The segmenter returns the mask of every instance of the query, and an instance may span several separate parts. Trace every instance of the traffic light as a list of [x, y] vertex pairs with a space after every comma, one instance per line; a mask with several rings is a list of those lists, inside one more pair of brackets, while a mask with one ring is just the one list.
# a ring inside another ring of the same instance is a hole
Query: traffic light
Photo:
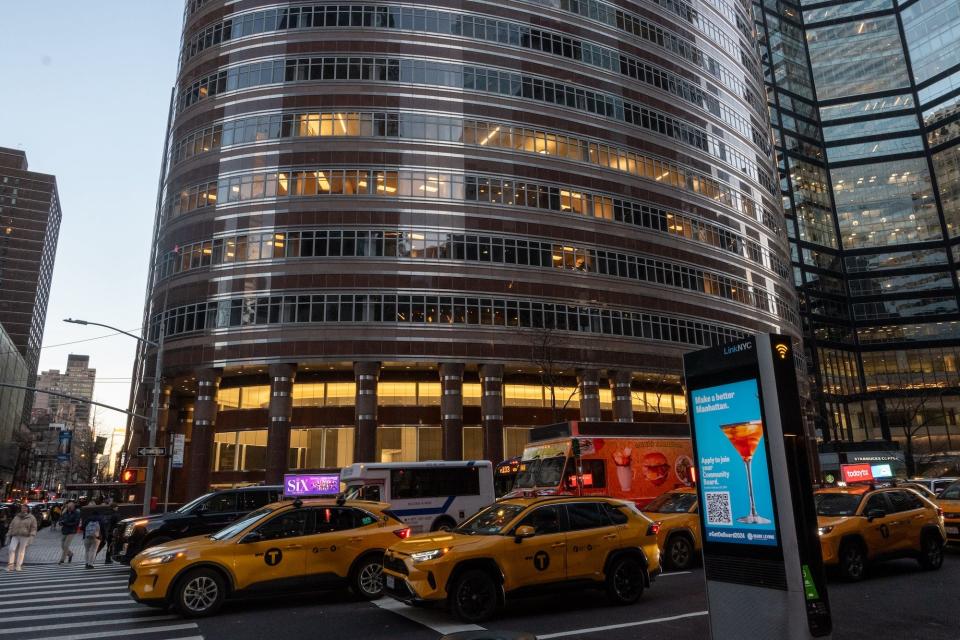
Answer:
[[121, 482], [130, 484], [134, 484], [140, 482], [144, 482], [146, 469], [144, 468], [128, 468], [123, 470], [121, 476]]

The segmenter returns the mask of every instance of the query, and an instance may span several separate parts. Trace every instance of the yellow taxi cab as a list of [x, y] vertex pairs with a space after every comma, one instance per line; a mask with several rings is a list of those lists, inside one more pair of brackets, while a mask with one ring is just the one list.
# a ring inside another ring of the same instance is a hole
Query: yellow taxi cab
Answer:
[[559, 586], [588, 586], [604, 588], [613, 603], [633, 604], [661, 569], [656, 533], [657, 525], [628, 501], [597, 497], [548, 496], [505, 499], [485, 508], [450, 532], [423, 534], [395, 542], [384, 555], [385, 593], [407, 604], [446, 603], [454, 614], [466, 622], [480, 622], [493, 616], [506, 599], [527, 591]]
[[844, 487], [833, 487], [815, 491], [815, 500], [824, 565], [837, 568], [844, 580], [855, 581], [863, 579], [868, 562], [879, 560], [906, 557], [916, 558], [923, 569], [934, 570], [941, 568], [945, 538], [943, 512], [938, 506], [911, 489], [897, 486], [878, 488], [868, 485], [851, 485]]
[[943, 512], [946, 537], [949, 543], [960, 544], [960, 482], [955, 482], [942, 491], [938, 497], [937, 502]]
[[680, 487], [662, 494], [642, 509], [644, 514], [659, 523], [658, 542], [663, 558], [664, 568], [679, 571], [687, 570], [696, 563], [701, 547], [700, 521], [698, 513], [698, 503], [696, 491], [693, 487]]
[[388, 505], [376, 502], [323, 499], [306, 499], [274, 503], [254, 511], [235, 523], [209, 536], [189, 538], [151, 547], [137, 555], [131, 562], [129, 589], [134, 600], [148, 605], [173, 607], [184, 616], [196, 617], [214, 614], [227, 598], [280, 590], [348, 587], [361, 598], [374, 599], [382, 596], [382, 560], [384, 550], [395, 542], [410, 535], [411, 530], [388, 511]]

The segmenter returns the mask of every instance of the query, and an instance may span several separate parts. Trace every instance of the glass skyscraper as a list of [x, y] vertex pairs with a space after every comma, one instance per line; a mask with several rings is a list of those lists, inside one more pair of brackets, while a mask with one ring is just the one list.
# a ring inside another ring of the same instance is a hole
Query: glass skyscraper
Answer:
[[780, 186], [791, 240], [793, 276], [799, 291], [814, 402], [819, 405], [820, 427], [824, 440], [894, 439], [921, 452], [960, 449], [960, 430], [957, 426], [960, 338], [956, 261], [960, 258], [960, 54], [960, 3], [941, 0], [866, 0], [818, 2], [754, 1], [753, 5], [779, 162]]

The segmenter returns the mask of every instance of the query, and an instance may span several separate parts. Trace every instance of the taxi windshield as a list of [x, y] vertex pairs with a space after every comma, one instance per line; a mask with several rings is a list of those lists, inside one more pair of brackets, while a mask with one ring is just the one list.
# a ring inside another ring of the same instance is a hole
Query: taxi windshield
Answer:
[[265, 507], [250, 513], [242, 519], [235, 522], [223, 529], [211, 535], [210, 538], [214, 540], [224, 540], [232, 537], [249, 526], [257, 522], [274, 511], [272, 508]]
[[456, 532], [469, 535], [496, 535], [501, 533], [505, 526], [509, 524], [525, 507], [521, 505], [509, 504], [494, 504], [482, 510], [456, 528]]
[[560, 484], [566, 459], [563, 455], [547, 458], [524, 461], [514, 487], [528, 488], [537, 487], [555, 487]]
[[643, 508], [644, 512], [659, 513], [685, 513], [689, 512], [696, 502], [697, 498], [695, 494], [689, 493], [676, 493], [668, 492], [660, 496]]
[[815, 499], [816, 511], [818, 516], [850, 516], [855, 515], [862, 498], [860, 494], [834, 493], [821, 493], [815, 495]]

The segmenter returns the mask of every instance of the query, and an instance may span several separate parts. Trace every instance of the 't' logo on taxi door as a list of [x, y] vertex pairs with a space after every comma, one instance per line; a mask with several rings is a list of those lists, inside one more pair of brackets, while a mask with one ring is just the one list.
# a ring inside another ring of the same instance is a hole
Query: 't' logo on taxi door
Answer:
[[544, 551], [538, 551], [533, 558], [533, 563], [535, 567], [538, 571], [545, 571], [549, 566], [550, 562], [550, 558], [548, 554]]
[[279, 564], [282, 560], [282, 551], [278, 548], [272, 548], [267, 550], [264, 554], [264, 558], [265, 562], [268, 566], [275, 566]]

